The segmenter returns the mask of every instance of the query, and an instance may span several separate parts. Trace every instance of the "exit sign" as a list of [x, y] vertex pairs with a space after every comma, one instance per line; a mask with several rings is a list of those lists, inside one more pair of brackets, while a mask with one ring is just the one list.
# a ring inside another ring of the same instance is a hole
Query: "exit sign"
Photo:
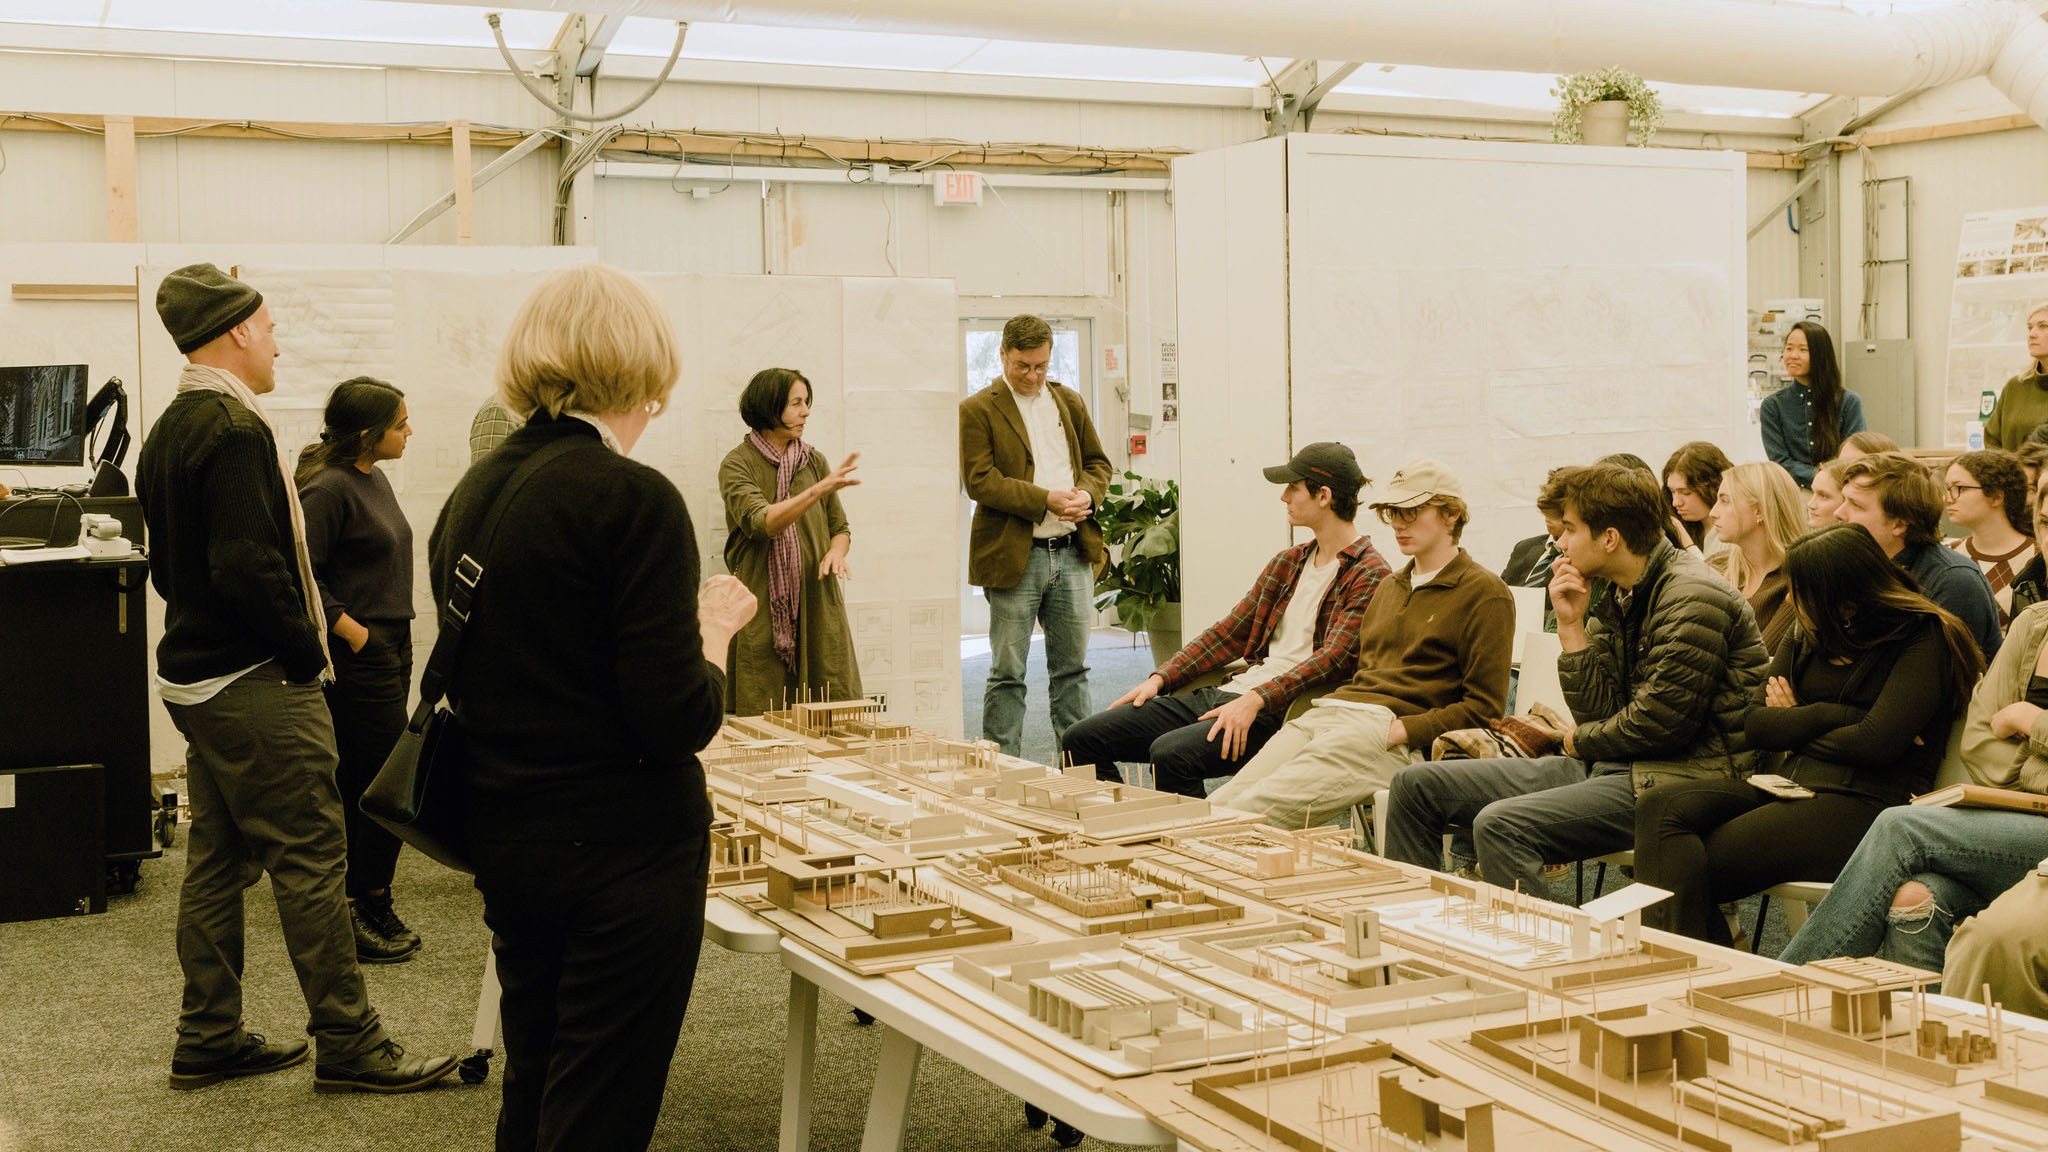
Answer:
[[934, 184], [934, 201], [937, 206], [960, 205], [979, 206], [982, 202], [982, 176], [977, 172], [942, 172], [937, 174]]

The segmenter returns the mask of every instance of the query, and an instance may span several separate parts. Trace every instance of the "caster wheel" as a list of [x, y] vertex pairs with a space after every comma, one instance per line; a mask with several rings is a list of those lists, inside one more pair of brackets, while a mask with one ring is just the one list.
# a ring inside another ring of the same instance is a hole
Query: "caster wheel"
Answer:
[[870, 1025], [874, 1022], [875, 1018], [862, 1010], [856, 1008], [852, 1010], [857, 1026], [866, 1026]]
[[1056, 1145], [1063, 1149], [1070, 1149], [1079, 1145], [1084, 1138], [1084, 1133], [1078, 1129], [1062, 1121], [1054, 1119], [1051, 1135]]
[[1044, 1126], [1049, 1118], [1048, 1112], [1026, 1102], [1024, 1106], [1024, 1114], [1027, 1127], [1035, 1130]]
[[470, 1056], [460, 1061], [458, 1065], [458, 1075], [463, 1083], [471, 1085], [481, 1084], [487, 1079], [489, 1062], [493, 1054], [492, 1050], [480, 1049]]

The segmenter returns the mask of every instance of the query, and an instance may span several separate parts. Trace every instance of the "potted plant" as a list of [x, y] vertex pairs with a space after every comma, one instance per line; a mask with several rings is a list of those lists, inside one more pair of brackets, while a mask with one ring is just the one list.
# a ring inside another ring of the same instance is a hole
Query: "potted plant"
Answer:
[[1178, 486], [1175, 481], [1144, 477], [1127, 471], [1120, 482], [1109, 485], [1107, 496], [1095, 514], [1108, 554], [1108, 563], [1095, 587], [1097, 609], [1114, 608], [1119, 625], [1130, 631], [1147, 633], [1157, 663], [1162, 663], [1180, 648], [1180, 613], [1181, 579], [1178, 551]]
[[1632, 134], [1635, 146], [1647, 146], [1664, 119], [1660, 99], [1641, 77], [1618, 67], [1610, 67], [1560, 78], [1550, 91], [1560, 102], [1553, 120], [1553, 139], [1559, 143], [1588, 143], [1622, 147]]

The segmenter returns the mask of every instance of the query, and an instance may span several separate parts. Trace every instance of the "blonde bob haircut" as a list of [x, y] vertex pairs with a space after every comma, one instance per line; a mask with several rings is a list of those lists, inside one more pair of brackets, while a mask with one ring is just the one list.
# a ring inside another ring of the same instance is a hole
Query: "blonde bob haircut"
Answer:
[[680, 373], [680, 355], [672, 326], [651, 293], [636, 280], [614, 269], [593, 264], [558, 271], [543, 281], [521, 305], [505, 337], [498, 365], [498, 385], [509, 409], [528, 420], [543, 411], [554, 418], [571, 409], [596, 414], [624, 412], [652, 404], [665, 405]]
[[[1787, 471], [1774, 461], [1737, 464], [1723, 473], [1721, 493], [1734, 501], [1748, 504], [1757, 510], [1765, 537], [1766, 571], [1781, 568], [1790, 544], [1807, 530], [1804, 501], [1796, 483]], [[1748, 558], [1741, 548], [1730, 548], [1725, 552], [1728, 580], [1740, 590], [1750, 577]]]

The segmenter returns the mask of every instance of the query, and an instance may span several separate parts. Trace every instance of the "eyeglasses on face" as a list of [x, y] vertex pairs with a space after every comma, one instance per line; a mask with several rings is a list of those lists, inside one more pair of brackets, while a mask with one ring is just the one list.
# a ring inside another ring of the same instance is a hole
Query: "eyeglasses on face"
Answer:
[[1958, 499], [1964, 491], [1983, 491], [1982, 486], [1965, 484], [1951, 484], [1946, 485], [1945, 490], [1949, 499]]

